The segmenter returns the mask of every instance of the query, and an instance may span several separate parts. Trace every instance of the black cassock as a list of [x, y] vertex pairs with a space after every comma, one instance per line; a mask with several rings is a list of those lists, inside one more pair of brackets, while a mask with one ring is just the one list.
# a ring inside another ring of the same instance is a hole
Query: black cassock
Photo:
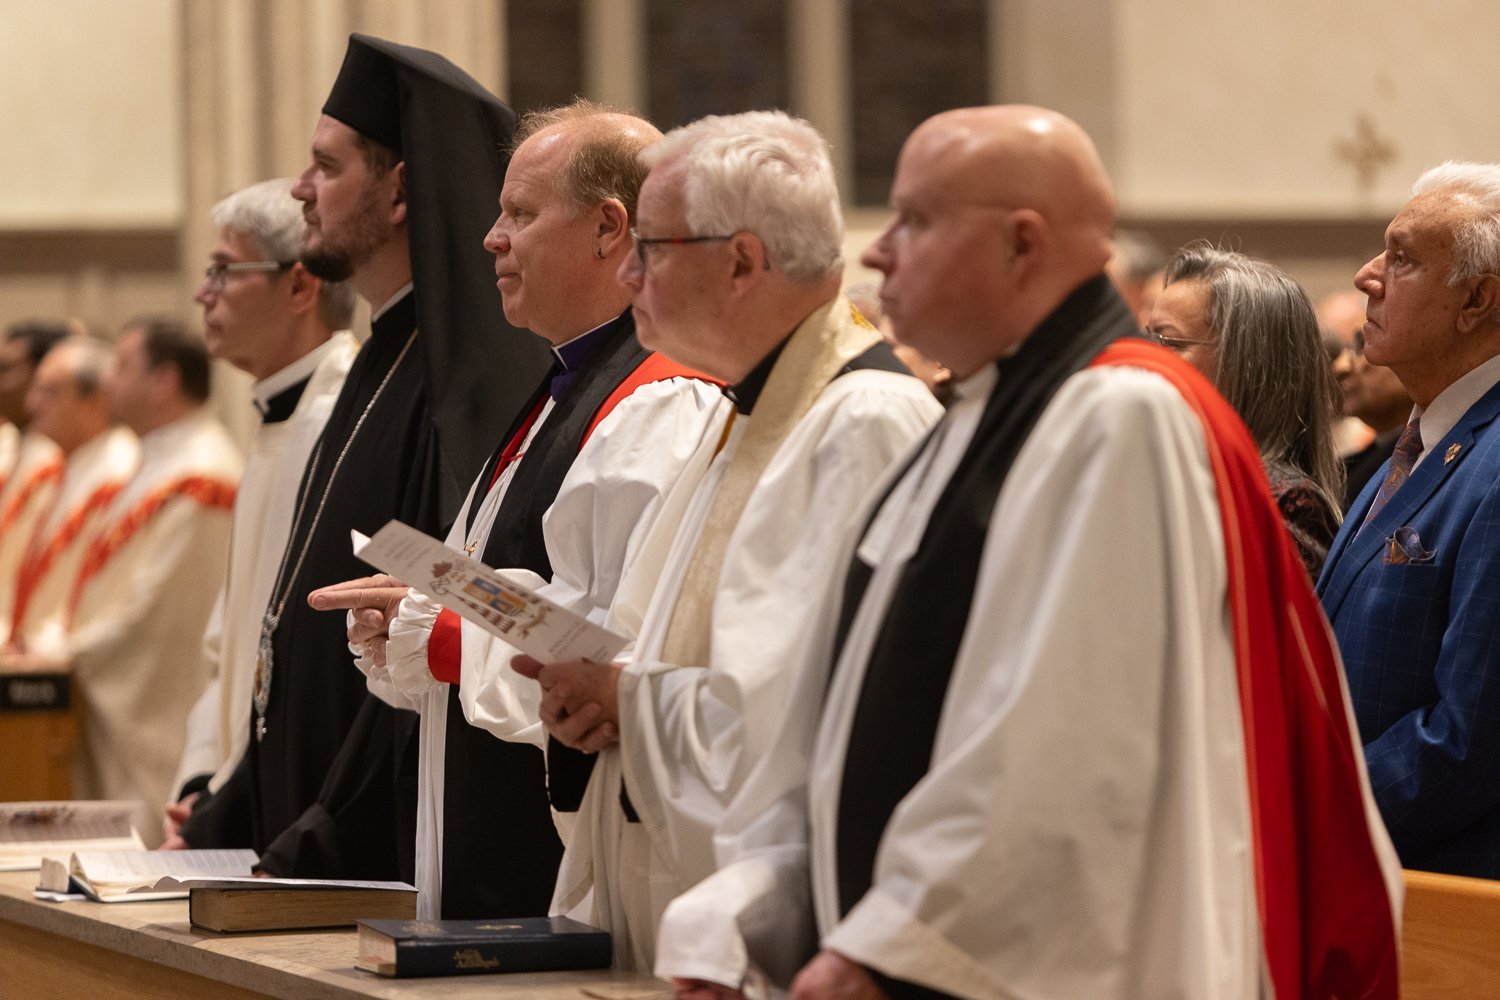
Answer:
[[[372, 534], [393, 518], [442, 538], [495, 439], [513, 422], [550, 363], [544, 341], [506, 324], [494, 284], [493, 259], [481, 243], [495, 215], [516, 116], [463, 71], [435, 53], [355, 34], [323, 112], [393, 149], [405, 165], [407, 228], [415, 290], [382, 313], [351, 370], [301, 484], [307, 507], [295, 521], [278, 590], [288, 593], [273, 639], [264, 735], [258, 740], [254, 716], [247, 756], [216, 794], [199, 799], [182, 835], [194, 847], [249, 846], [261, 853], [264, 869], [285, 876], [379, 879], [414, 877], [417, 718], [370, 697], [347, 648], [344, 612], [313, 612], [304, 601], [311, 590], [373, 572], [352, 555], [350, 529]], [[390, 374], [373, 408], [368, 405]]]
[[[262, 866], [276, 874], [307, 877], [412, 878], [415, 833], [416, 715], [391, 708], [369, 695], [347, 649], [344, 612], [314, 612], [304, 600], [311, 589], [373, 572], [351, 553], [350, 529], [372, 534], [393, 517], [436, 536], [444, 534], [460, 496], [430, 405], [428, 353], [422, 350], [422, 333], [396, 365], [415, 328], [416, 296], [408, 295], [377, 320], [350, 373], [303, 483], [304, 508], [288, 544], [288, 575], [306, 544], [306, 555], [274, 634], [264, 737], [257, 739], [255, 717], [245, 759], [220, 791], [196, 809], [183, 834], [193, 846], [250, 846], [262, 854]], [[390, 379], [351, 441], [351, 434], [387, 374]], [[349, 448], [329, 488], [330, 475], [346, 442]], [[322, 513], [310, 542], [307, 534], [321, 501]]]
[[[444, 772], [442, 917], [446, 919], [547, 915], [563, 850], [552, 820], [543, 755], [534, 745], [502, 741], [465, 720], [457, 685], [448, 685]], [[543, 534], [543, 519], [581, 448], [587, 431], [603, 403], [649, 354], [636, 340], [631, 312], [590, 335], [589, 354], [529, 443], [497, 511], [480, 556], [488, 566], [526, 568], [549, 580], [552, 572]], [[499, 456], [497, 450], [478, 478], [482, 484], [490, 484]], [[572, 761], [589, 758], [561, 747], [550, 751], [555, 767], [560, 755]], [[470, 524], [485, 496], [481, 488], [471, 503]], [[523, 430], [519, 421], [504, 437], [502, 444]]]

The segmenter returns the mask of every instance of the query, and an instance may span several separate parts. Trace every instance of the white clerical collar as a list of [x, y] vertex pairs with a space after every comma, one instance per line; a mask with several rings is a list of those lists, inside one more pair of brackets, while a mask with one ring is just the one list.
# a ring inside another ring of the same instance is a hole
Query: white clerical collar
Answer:
[[371, 323], [377, 320], [407, 295], [413, 291], [414, 285], [413, 281], [409, 281], [378, 307], [373, 309], [371, 317]]
[[1415, 407], [1412, 417], [1421, 417], [1420, 430], [1424, 449], [1416, 464], [1420, 464], [1463, 417], [1468, 410], [1495, 385], [1500, 382], [1500, 355], [1497, 355], [1464, 375], [1441, 392], [1427, 408]]
[[266, 411], [269, 401], [283, 391], [310, 377], [332, 347], [334, 340], [330, 339], [278, 371], [253, 384], [251, 389], [253, 401], [256, 407], [263, 415]]

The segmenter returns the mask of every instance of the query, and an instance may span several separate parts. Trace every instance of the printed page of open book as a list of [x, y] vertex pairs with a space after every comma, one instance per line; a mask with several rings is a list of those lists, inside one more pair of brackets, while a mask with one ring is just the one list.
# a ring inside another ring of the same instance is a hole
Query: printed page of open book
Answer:
[[79, 852], [72, 856], [70, 870], [72, 877], [100, 902], [117, 902], [186, 897], [186, 890], [180, 890], [167, 894], [130, 894], [130, 890], [153, 885], [166, 874], [182, 877], [219, 875], [249, 878], [258, 858], [253, 850], [227, 850], [137, 851]]
[[629, 640], [541, 596], [527, 581], [541, 579], [528, 571], [497, 571], [401, 522], [391, 521], [371, 538], [351, 531], [356, 556], [434, 599], [444, 607], [506, 641], [510, 645], [544, 663], [580, 660], [608, 663]]

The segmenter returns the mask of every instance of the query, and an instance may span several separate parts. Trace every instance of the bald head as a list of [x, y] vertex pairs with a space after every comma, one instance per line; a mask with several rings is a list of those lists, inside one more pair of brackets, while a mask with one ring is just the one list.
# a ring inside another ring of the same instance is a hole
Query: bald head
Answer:
[[26, 401], [34, 429], [54, 441], [65, 455], [70, 455], [80, 447], [108, 429], [110, 422], [107, 397], [102, 385], [113, 351], [106, 343], [87, 336], [74, 335], [61, 342], [46, 354], [38, 366]]
[[1013, 350], [1076, 287], [1101, 272], [1110, 255], [1116, 208], [1112, 189], [1093, 142], [1075, 122], [1056, 112], [1032, 106], [1009, 105], [947, 111], [924, 122], [904, 145], [891, 198], [898, 217], [865, 256], [864, 262], [887, 275], [881, 294], [896, 335], [963, 376]]
[[974, 203], [1033, 209], [1045, 216], [1059, 233], [1078, 235], [1103, 244], [1103, 258], [1088, 273], [1095, 273], [1109, 255], [1108, 245], [1116, 217], [1113, 191], [1092, 140], [1074, 121], [1054, 111], [1025, 104], [951, 110], [929, 119], [914, 132], [907, 145], [913, 153], [924, 151], [936, 156], [952, 171], [949, 180], [955, 197]]
[[647, 171], [640, 154], [661, 138], [661, 133], [652, 123], [634, 114], [579, 99], [565, 106], [529, 113], [520, 120], [514, 139], [516, 151], [529, 144], [534, 147], [555, 147], [561, 161], [554, 177], [560, 193], [580, 209], [612, 198], [619, 200], [633, 220], [639, 191]]

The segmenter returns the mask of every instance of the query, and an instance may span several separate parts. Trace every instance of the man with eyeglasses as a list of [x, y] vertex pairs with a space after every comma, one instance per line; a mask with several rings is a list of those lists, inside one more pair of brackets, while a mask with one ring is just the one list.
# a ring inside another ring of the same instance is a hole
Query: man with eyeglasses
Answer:
[[679, 998], [728, 998], [769, 979], [802, 1000], [958, 997], [1229, 998], [1395, 996], [1398, 916], [1388, 894], [1400, 878], [1378, 824], [1371, 821], [1333, 650], [1304, 572], [1268, 493], [1257, 449], [1231, 408], [1187, 362], [1139, 338], [1136, 320], [1106, 276], [1115, 200], [1097, 150], [1078, 124], [1049, 109], [1012, 105], [949, 110], [922, 123], [903, 146], [892, 189], [893, 218], [862, 259], [884, 275], [881, 294], [896, 336], [953, 370], [955, 398], [937, 429], [859, 516], [857, 542], [844, 550], [829, 616], [840, 627], [800, 664], [805, 685], [715, 838], [723, 868], [667, 910], [657, 973], [676, 977]]
[[[881, 336], [841, 296], [843, 220], [826, 142], [809, 125], [777, 111], [703, 119], [673, 131], [646, 153], [651, 170], [642, 189], [634, 252], [622, 265], [642, 343], [725, 382], [729, 399], [694, 458], [706, 471], [691, 493], [660, 518], [642, 550], [667, 553], [629, 664], [562, 663], [545, 666], [521, 657], [516, 667], [541, 682], [541, 717], [559, 741], [597, 756], [583, 791], [559, 876], [554, 908], [611, 930], [617, 968], [653, 969], [657, 922], [670, 899], [714, 870], [713, 827], [741, 784], [764, 756], [798, 679], [802, 648], [825, 642], [833, 626], [825, 600], [866, 494], [889, 466], [942, 412], [924, 385], [903, 368]], [[554, 801], [569, 778], [553, 775]]]
[[[314, 611], [305, 600], [311, 589], [364, 575], [369, 569], [351, 553], [350, 531], [372, 534], [393, 518], [436, 536], [446, 531], [495, 438], [516, 415], [546, 366], [542, 344], [506, 323], [493, 293], [490, 263], [480, 243], [502, 181], [515, 114], [466, 73], [435, 53], [355, 34], [315, 127], [309, 164], [291, 189], [304, 208], [303, 266], [324, 280], [344, 280], [372, 305], [371, 336], [359, 350], [308, 464], [257, 629], [256, 654], [244, 757], [210, 800], [196, 805], [179, 834], [192, 847], [252, 847], [265, 873], [288, 876], [411, 880], [416, 816], [416, 716], [374, 699], [350, 664], [342, 616]], [[226, 281], [261, 280], [265, 275], [226, 274]]]
[[221, 200], [210, 212], [217, 234], [207, 270], [194, 298], [202, 307], [208, 353], [251, 375], [256, 417], [233, 514], [229, 561], [204, 645], [210, 683], [192, 710], [165, 823], [169, 846], [183, 846], [174, 836], [198, 799], [216, 790], [230, 775], [244, 752], [261, 618], [287, 537], [303, 470], [356, 354], [357, 343], [348, 331], [355, 301], [347, 284], [317, 279], [298, 260], [303, 240], [302, 205], [290, 196], [290, 179], [274, 179], [249, 186]]

